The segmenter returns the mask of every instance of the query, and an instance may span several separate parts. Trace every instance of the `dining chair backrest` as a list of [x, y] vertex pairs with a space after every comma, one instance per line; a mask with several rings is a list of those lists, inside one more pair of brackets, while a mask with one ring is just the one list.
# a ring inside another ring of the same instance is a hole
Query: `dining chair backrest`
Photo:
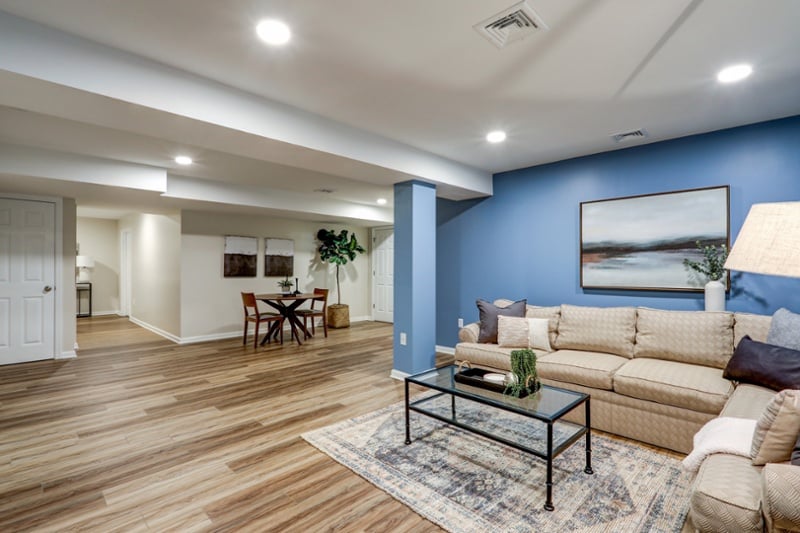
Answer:
[[[314, 288], [313, 290], [314, 294], [322, 295], [324, 297], [321, 299], [322, 305], [322, 310], [325, 311], [327, 306], [327, 300], [329, 289], [325, 288]], [[314, 308], [314, 304], [319, 300], [312, 300], [312, 308]]]
[[255, 294], [251, 292], [242, 292], [241, 294], [244, 310], [245, 316], [259, 315]]

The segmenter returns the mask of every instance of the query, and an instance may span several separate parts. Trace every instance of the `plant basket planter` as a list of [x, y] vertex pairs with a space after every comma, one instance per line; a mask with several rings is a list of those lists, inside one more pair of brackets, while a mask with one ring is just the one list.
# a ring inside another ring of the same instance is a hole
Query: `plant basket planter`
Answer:
[[331, 304], [327, 306], [327, 325], [331, 328], [346, 328], [350, 326], [349, 311], [349, 306], [346, 304]]

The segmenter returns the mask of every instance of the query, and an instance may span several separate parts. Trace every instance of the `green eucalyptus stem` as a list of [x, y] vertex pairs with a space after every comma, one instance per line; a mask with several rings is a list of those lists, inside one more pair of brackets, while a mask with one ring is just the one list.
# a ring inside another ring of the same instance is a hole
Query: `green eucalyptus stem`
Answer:
[[719, 246], [711, 245], [703, 246], [700, 241], [696, 241], [697, 248], [703, 252], [704, 257], [703, 261], [693, 261], [689, 259], [684, 259], [683, 264], [687, 267], [705, 276], [712, 281], [718, 281], [724, 276], [725, 272], [724, 265], [728, 255], [728, 247], [724, 244]]

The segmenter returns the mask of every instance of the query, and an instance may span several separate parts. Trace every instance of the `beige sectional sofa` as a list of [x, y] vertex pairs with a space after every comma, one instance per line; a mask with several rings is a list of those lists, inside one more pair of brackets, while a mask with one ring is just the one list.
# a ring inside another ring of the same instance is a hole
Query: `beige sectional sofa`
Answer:
[[[525, 310], [528, 318], [547, 318], [551, 352], [537, 351], [537, 369], [543, 383], [590, 394], [592, 398], [592, 427], [683, 453], [691, 452], [694, 434], [709, 421], [721, 415], [757, 420], [776, 391], [745, 383], [739, 386], [723, 377], [723, 372], [740, 339], [748, 334], [754, 341], [766, 342], [772, 317], [745, 313], [677, 311], [627, 307], [603, 308], [567, 305], [544, 307], [530, 306]], [[748, 458], [725, 454], [713, 454], [704, 461], [696, 478], [692, 497], [690, 517], [698, 531], [725, 531], [800, 530], [800, 504], [778, 487], [792, 486], [800, 495], [800, 468], [789, 465], [754, 466]], [[510, 371], [510, 352], [520, 347], [478, 343], [479, 323], [473, 323], [461, 328], [455, 353], [456, 361], [466, 360], [473, 366]], [[493, 303], [502, 308], [513, 302], [499, 299]]]

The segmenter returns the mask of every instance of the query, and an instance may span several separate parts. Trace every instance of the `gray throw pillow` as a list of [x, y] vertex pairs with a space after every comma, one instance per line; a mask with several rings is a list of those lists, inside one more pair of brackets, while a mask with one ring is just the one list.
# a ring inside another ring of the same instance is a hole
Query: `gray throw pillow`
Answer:
[[766, 342], [769, 344], [780, 346], [796, 350], [800, 350], [800, 314], [795, 314], [784, 308], [781, 308], [775, 312], [772, 318]]
[[525, 317], [527, 301], [525, 299], [517, 301], [505, 307], [499, 307], [479, 298], [476, 302], [479, 312], [480, 328], [478, 340], [479, 343], [497, 343], [498, 319], [499, 315], [515, 317]]

